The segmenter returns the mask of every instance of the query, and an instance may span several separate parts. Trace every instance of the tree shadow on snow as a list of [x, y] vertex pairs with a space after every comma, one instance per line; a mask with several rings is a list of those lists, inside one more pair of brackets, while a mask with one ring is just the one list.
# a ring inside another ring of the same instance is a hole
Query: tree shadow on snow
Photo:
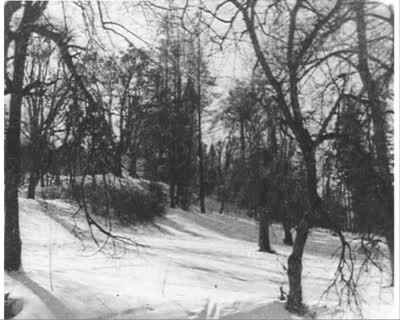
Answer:
[[24, 273], [18, 272], [10, 272], [8, 275], [32, 291], [35, 295], [41, 299], [43, 303], [44, 303], [57, 319], [74, 319], [73, 313], [69, 310], [67, 306], [65, 305], [50, 292], [41, 286], [30, 278]]

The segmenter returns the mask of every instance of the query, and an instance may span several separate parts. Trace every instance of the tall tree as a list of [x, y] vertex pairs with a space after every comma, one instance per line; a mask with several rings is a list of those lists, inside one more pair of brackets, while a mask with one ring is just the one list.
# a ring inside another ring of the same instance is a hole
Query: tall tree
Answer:
[[204, 156], [203, 152], [202, 131], [202, 108], [203, 110], [202, 101], [202, 63], [203, 65], [202, 56], [202, 51], [200, 34], [200, 30], [197, 26], [196, 34], [197, 40], [197, 54], [198, 58], [197, 63], [197, 94], [198, 98], [197, 105], [197, 114], [198, 120], [197, 124], [198, 136], [198, 147], [199, 169], [199, 188], [200, 210], [201, 214], [206, 212], [205, 203], [205, 193], [204, 170]]
[[[32, 32], [31, 26], [35, 24], [41, 17], [47, 5], [47, 2], [38, 1], [32, 2], [7, 2], [4, 7], [5, 13], [5, 26], [4, 30], [5, 34], [5, 61], [12, 41], [14, 43], [14, 47], [12, 67], [12, 79], [7, 81], [7, 90], [11, 92], [9, 118], [6, 136], [5, 164], [6, 168], [5, 181], [5, 237], [4, 266], [6, 270], [18, 270], [21, 265], [21, 243], [19, 230], [18, 186], [20, 178], [20, 144], [21, 122], [21, 107], [24, 94], [29, 89], [23, 86], [27, 50]], [[23, 10], [22, 18], [16, 30], [12, 29], [11, 22], [14, 15], [19, 9]], [[7, 73], [7, 68], [5, 68], [5, 79], [9, 79]]]

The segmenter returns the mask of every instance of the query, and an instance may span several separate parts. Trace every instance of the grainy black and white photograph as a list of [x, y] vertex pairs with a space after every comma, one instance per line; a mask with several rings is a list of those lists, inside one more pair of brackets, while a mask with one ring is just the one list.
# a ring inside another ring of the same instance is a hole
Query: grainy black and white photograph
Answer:
[[135, 0], [125, 1], [55, 0], [51, 1], [6, 1], [2, 4], [3, 32], [2, 131], [4, 204], [3, 251], [4, 319], [399, 319], [398, 192], [398, 95], [398, 4], [396, 0]]

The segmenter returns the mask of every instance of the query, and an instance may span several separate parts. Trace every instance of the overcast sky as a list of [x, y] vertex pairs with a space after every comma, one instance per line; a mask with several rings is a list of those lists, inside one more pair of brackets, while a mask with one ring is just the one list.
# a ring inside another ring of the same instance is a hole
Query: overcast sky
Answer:
[[[120, 28], [116, 27], [116, 29], [128, 37], [131, 42], [137, 47], [148, 49], [158, 45], [154, 41], [159, 25], [159, 17], [155, 17], [148, 9], [136, 6], [137, 1], [105, 1], [104, 6], [105, 20], [117, 22], [124, 26], [136, 36], [129, 34]], [[218, 78], [222, 86], [229, 86], [230, 81], [226, 80], [233, 77], [247, 77], [252, 67], [249, 63], [252, 56], [250, 55], [249, 48], [240, 47], [236, 46], [232, 43], [227, 44], [223, 52], [218, 52], [215, 47], [211, 48], [208, 42], [204, 39], [204, 47], [209, 53], [212, 49], [212, 54], [208, 59], [209, 67], [213, 75]], [[87, 43], [87, 38], [85, 32], [84, 20], [80, 9], [71, 2], [67, 1], [63, 5], [61, 1], [50, 1], [48, 8], [48, 15], [51, 19], [61, 25], [65, 25], [63, 12], [65, 8], [66, 18], [66, 22], [72, 31], [75, 40], [79, 43]], [[97, 31], [107, 47], [111, 50], [127, 48], [127, 42], [117, 35], [110, 33], [105, 33], [102, 29], [99, 19], [95, 19], [95, 24], [97, 27]], [[96, 2], [92, 2], [93, 9], [97, 10]], [[176, 6], [183, 2], [175, 0]], [[164, 1], [157, 1], [156, 4], [161, 3]], [[242, 61], [246, 61], [245, 65]]]
[[[210, 130], [210, 121], [214, 114], [220, 110], [222, 101], [227, 95], [233, 83], [233, 79], [237, 78], [248, 79], [255, 62], [250, 45], [236, 44], [232, 42], [227, 42], [223, 51], [216, 50], [215, 46], [211, 46], [209, 41], [204, 36], [204, 49], [208, 54], [207, 63], [212, 76], [217, 78], [217, 86], [211, 89], [214, 93], [214, 98], [203, 114], [204, 140], [208, 145], [225, 134], [222, 125]], [[160, 17], [155, 16], [150, 10], [137, 6], [137, 1], [117, 1], [109, 2], [105, 1], [103, 5], [104, 20], [118, 22], [134, 34], [130, 34], [119, 27], [115, 28], [125, 34], [136, 47], [152, 50], [158, 44], [155, 40], [159, 26]], [[73, 36], [75, 42], [82, 45], [86, 45], [89, 36], [86, 31], [83, 14], [81, 10], [72, 2], [50, 1], [48, 6], [47, 15], [52, 21], [62, 26], [67, 25]], [[111, 33], [104, 32], [98, 13], [97, 3], [92, 1], [92, 7], [97, 18], [94, 22], [99, 37], [108, 51], [122, 50], [129, 45], [122, 37]], [[175, 0], [173, 4], [178, 5], [185, 2]], [[213, 0], [210, 5], [214, 5], [218, 2]], [[164, 1], [156, 1], [158, 5]]]

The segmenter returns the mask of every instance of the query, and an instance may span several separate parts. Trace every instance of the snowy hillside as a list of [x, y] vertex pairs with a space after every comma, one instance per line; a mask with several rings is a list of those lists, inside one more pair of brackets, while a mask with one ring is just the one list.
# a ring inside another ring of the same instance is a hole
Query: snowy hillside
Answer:
[[[83, 219], [78, 217], [75, 228], [71, 216], [76, 211], [69, 204], [57, 201], [49, 201], [47, 210], [35, 200], [20, 199], [21, 215], [21, 232], [23, 244], [23, 273], [5, 274], [5, 292], [11, 292], [12, 298], [22, 298], [23, 310], [17, 315], [17, 319], [47, 318], [68, 319], [130, 319], [134, 318], [207, 319], [295, 319], [299, 317], [288, 313], [279, 299], [281, 286], [287, 291], [287, 279], [284, 267], [291, 249], [280, 244], [282, 237], [280, 226], [274, 224], [272, 232], [272, 242], [277, 255], [257, 252], [257, 226], [252, 221], [214, 214], [190, 213], [171, 209], [165, 218], [159, 218], [155, 225], [127, 228], [113, 226], [114, 231], [132, 238], [146, 247], [108, 245], [100, 252], [88, 235]], [[320, 300], [321, 295], [333, 276], [337, 259], [331, 255], [338, 246], [338, 239], [323, 230], [314, 230], [311, 234], [304, 260], [304, 300], [316, 314], [316, 318], [345, 318], [358, 316], [356, 312], [351, 314], [349, 310], [342, 312], [337, 306], [337, 300], [334, 294]], [[370, 272], [360, 286], [363, 302], [363, 313], [366, 318], [391, 318], [393, 290], [385, 286], [389, 281], [386, 275], [370, 268]], [[73, 230], [81, 232], [82, 241], [74, 237]]]

